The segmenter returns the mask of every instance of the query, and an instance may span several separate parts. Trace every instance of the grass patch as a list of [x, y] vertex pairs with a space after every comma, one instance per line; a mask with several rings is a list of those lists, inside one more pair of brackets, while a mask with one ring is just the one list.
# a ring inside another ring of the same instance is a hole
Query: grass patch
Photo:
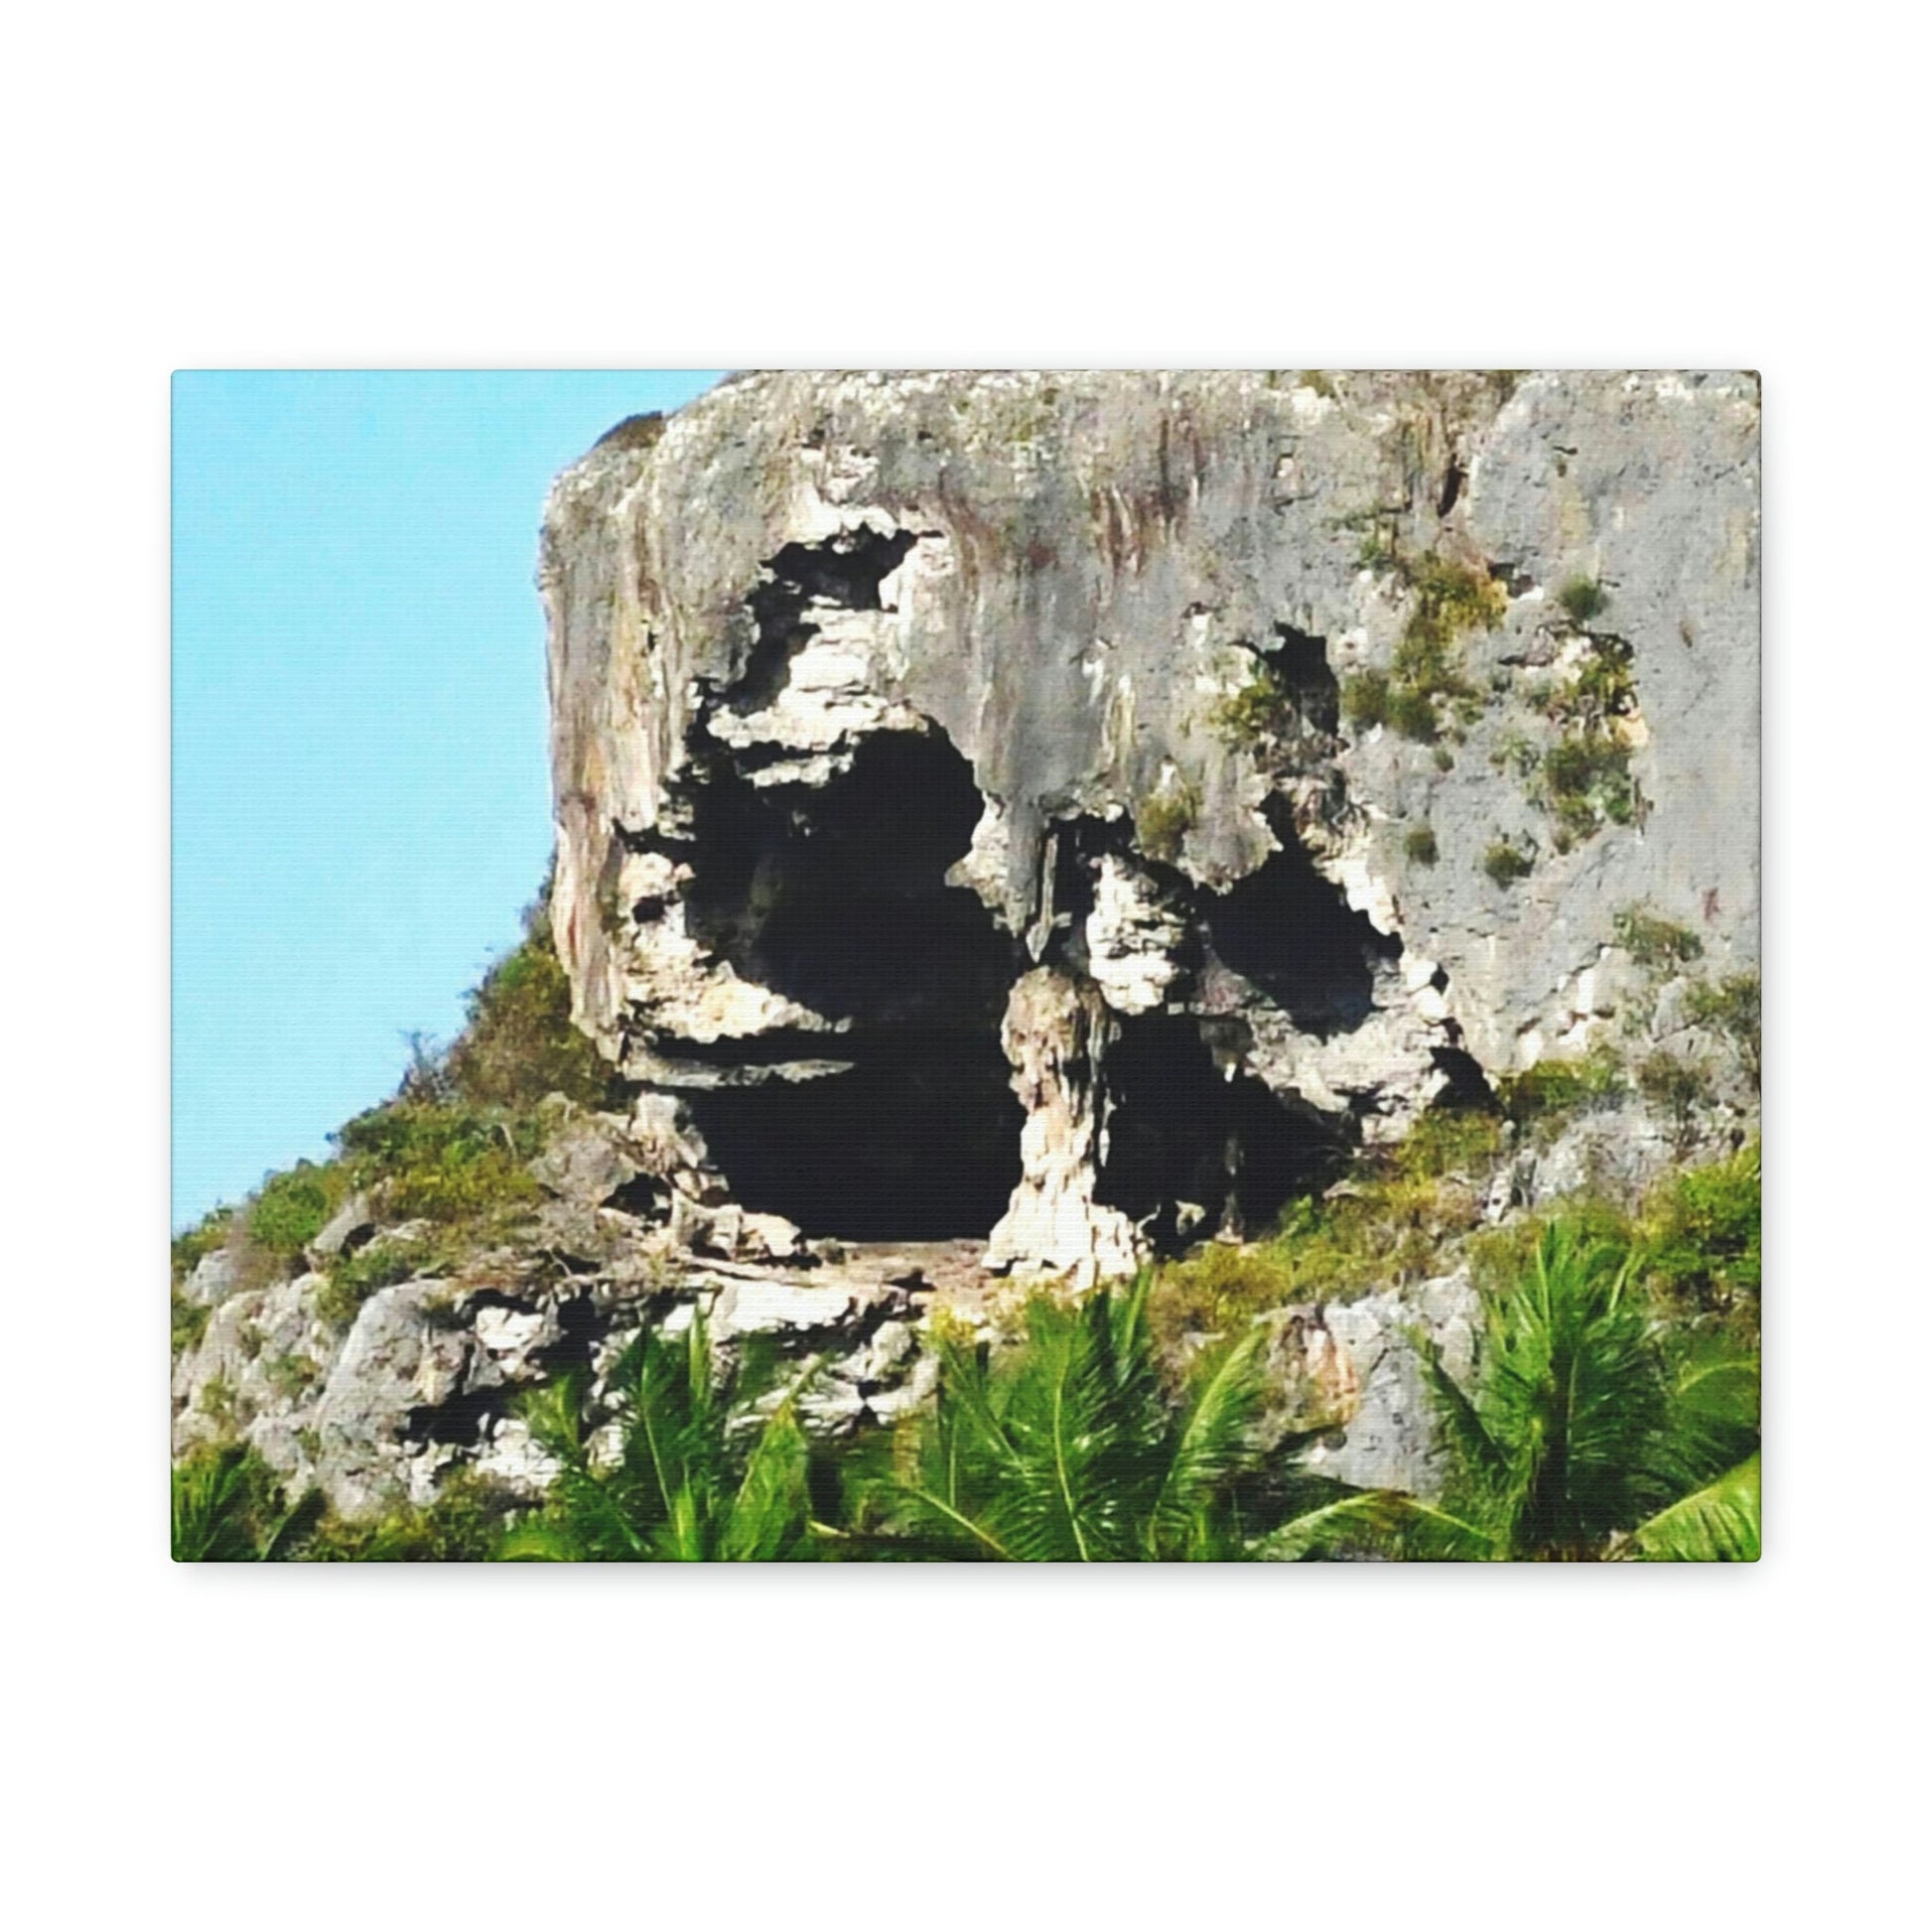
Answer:
[[1506, 1115], [1519, 1126], [1554, 1129], [1579, 1116], [1612, 1107], [1628, 1089], [1619, 1059], [1608, 1046], [1599, 1045], [1580, 1059], [1546, 1059], [1519, 1074], [1505, 1076], [1498, 1084], [1498, 1098]]
[[433, 1503], [423, 1508], [399, 1508], [373, 1521], [352, 1523], [327, 1516], [290, 1552], [295, 1560], [318, 1562], [484, 1562], [495, 1558], [512, 1508], [512, 1499], [499, 1486], [471, 1470], [456, 1470], [445, 1478]]
[[1144, 800], [1136, 816], [1136, 837], [1143, 852], [1160, 862], [1172, 865], [1179, 859], [1187, 835], [1198, 819], [1199, 797], [1190, 785], [1178, 784]]
[[1261, 663], [1249, 683], [1219, 702], [1211, 714], [1211, 726], [1227, 744], [1239, 749], [1260, 741], [1285, 739], [1297, 732], [1299, 713], [1291, 693], [1272, 666]]
[[413, 1279], [436, 1266], [431, 1243], [374, 1239], [351, 1255], [340, 1257], [331, 1265], [324, 1283], [314, 1297], [317, 1316], [340, 1330], [351, 1326], [362, 1306], [380, 1289]]
[[1607, 608], [1609, 597], [1600, 584], [1587, 578], [1578, 577], [1569, 581], [1558, 594], [1558, 603], [1573, 624], [1580, 626], [1587, 625]]
[[207, 1307], [184, 1297], [179, 1290], [171, 1288], [171, 1359], [198, 1348], [206, 1332], [212, 1311]]
[[1680, 968], [1703, 956], [1703, 942], [1696, 933], [1683, 925], [1652, 915], [1641, 906], [1629, 906], [1615, 914], [1613, 927], [1616, 943], [1646, 972], [1661, 973]]
[[1640, 805], [1638, 790], [1630, 769], [1628, 748], [1616, 734], [1598, 730], [1585, 730], [1567, 734], [1543, 756], [1533, 800], [1551, 813], [1557, 824], [1555, 842], [1560, 852], [1586, 840], [1607, 823], [1627, 825], [1635, 821]]
[[1433, 867], [1439, 862], [1440, 852], [1437, 837], [1432, 827], [1423, 825], [1412, 828], [1407, 834], [1404, 843], [1405, 856], [1410, 863], [1426, 867]]
[[1669, 1176], [1646, 1201], [1640, 1223], [1648, 1274], [1658, 1292], [1673, 1301], [1708, 1310], [1726, 1309], [1745, 1297], [1755, 1298], [1761, 1290], [1761, 1142], [1754, 1138], [1730, 1158]]
[[1478, 867], [1498, 889], [1507, 890], [1534, 871], [1534, 854], [1505, 839], [1498, 839], [1487, 846]]
[[185, 1281], [207, 1255], [218, 1250], [226, 1244], [233, 1230], [234, 1210], [225, 1204], [213, 1209], [193, 1228], [173, 1237], [171, 1244], [171, 1274], [176, 1281]]
[[1344, 681], [1341, 690], [1341, 707], [1344, 718], [1351, 724], [1364, 731], [1388, 722], [1391, 682], [1387, 673], [1372, 669], [1355, 674]]
[[1440, 1264], [1444, 1243], [1480, 1225], [1481, 1202], [1504, 1143], [1501, 1116], [1469, 1110], [1437, 1109], [1423, 1116], [1406, 1140], [1394, 1148], [1364, 1152], [1344, 1178], [1322, 1195], [1293, 1202], [1274, 1235], [1249, 1246], [1209, 1241], [1183, 1259], [1162, 1266], [1149, 1306], [1163, 1348], [1171, 1349], [1189, 1331], [1221, 1332], [1261, 1311], [1290, 1303], [1330, 1300], [1383, 1285], [1422, 1278]]
[[1444, 731], [1446, 713], [1466, 727], [1482, 714], [1484, 698], [1461, 672], [1459, 640], [1470, 632], [1496, 628], [1507, 614], [1507, 592], [1486, 571], [1431, 552], [1414, 561], [1405, 560], [1379, 536], [1369, 538], [1359, 559], [1365, 568], [1393, 570], [1413, 599], [1390, 672], [1365, 671], [1346, 681], [1342, 695], [1343, 715], [1362, 730], [1384, 723], [1413, 742], [1433, 743]]

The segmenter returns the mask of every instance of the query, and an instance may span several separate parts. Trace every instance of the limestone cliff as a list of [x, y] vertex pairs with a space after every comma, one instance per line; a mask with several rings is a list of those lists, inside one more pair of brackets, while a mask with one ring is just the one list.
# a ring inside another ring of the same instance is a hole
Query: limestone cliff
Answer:
[[557, 482], [544, 526], [558, 849], [554, 927], [584, 1025], [627, 1075], [668, 1098], [734, 1195], [827, 1235], [992, 1234], [997, 1266], [1089, 1276], [1118, 1269], [1165, 1230], [1237, 1231], [1277, 1210], [1322, 1148], [1397, 1135], [1436, 1096], [1586, 1048], [1645, 986], [1618, 924], [1636, 909], [1696, 930], [1714, 971], [1750, 967], [1757, 951], [1757, 386], [1748, 374], [1270, 372], [759, 374], [735, 378], [660, 426], [624, 426]]
[[[524, 1418], [529, 1390], [572, 1375], [608, 1402], [614, 1365], [644, 1328], [704, 1319], [721, 1349], [774, 1349], [794, 1366], [801, 1414], [827, 1434], [891, 1424], [930, 1396], [934, 1315], [998, 1337], [1032, 1282], [1074, 1288], [1208, 1244], [1160, 1278], [1175, 1360], [1249, 1317], [1269, 1323], [1270, 1438], [1347, 1483], [1428, 1491], [1439, 1474], [1417, 1333], [1462, 1374], [1480, 1343], [1470, 1239], [1583, 1190], [1635, 1204], [1673, 1164], [1743, 1148], [1757, 1114], [1757, 388], [1749, 375], [1283, 372], [1182, 374], [761, 374], [736, 378], [673, 417], [623, 423], [556, 483], [543, 527], [557, 828], [551, 922], [577, 1022], [618, 1070], [555, 1093], [551, 1068], [585, 1060], [552, 960], [542, 1073], [509, 1115], [495, 1086], [428, 1114], [500, 1168], [490, 1213], [415, 1193], [373, 1156], [311, 1176], [334, 1217], [275, 1245], [256, 1201], [198, 1244], [177, 1278], [176, 1450], [237, 1440], [348, 1521], [431, 1500], [463, 1469], [526, 1506], [555, 1478]], [[1242, 1298], [1189, 1297], [1189, 1276], [1263, 1260], [1284, 1210], [1301, 1216]], [[356, 1145], [414, 1145], [407, 1087]]]

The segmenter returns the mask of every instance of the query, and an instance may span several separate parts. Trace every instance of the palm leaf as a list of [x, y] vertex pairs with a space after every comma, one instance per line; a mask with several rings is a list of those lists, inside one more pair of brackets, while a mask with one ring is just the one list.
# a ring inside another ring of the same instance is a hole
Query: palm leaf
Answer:
[[1755, 1562], [1761, 1554], [1761, 1455], [1754, 1453], [1717, 1479], [1652, 1516], [1635, 1531], [1618, 1554], [1629, 1560], [1691, 1562]]
[[1254, 1554], [1267, 1561], [1296, 1561], [1307, 1557], [1358, 1551], [1428, 1560], [1468, 1561], [1492, 1560], [1499, 1554], [1492, 1534], [1479, 1524], [1398, 1491], [1378, 1490], [1347, 1494], [1337, 1501], [1307, 1510], [1259, 1540]]

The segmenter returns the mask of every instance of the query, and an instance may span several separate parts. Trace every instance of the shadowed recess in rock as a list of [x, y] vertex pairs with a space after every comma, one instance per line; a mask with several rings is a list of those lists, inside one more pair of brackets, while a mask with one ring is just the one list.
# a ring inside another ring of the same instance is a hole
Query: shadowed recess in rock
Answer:
[[[822, 788], [753, 787], [733, 765], [716, 767], [698, 798], [698, 848], [706, 858], [686, 903], [692, 931], [743, 975], [848, 1027], [835, 1035], [812, 1035], [815, 1054], [853, 1062], [849, 1071], [689, 1096], [694, 1116], [736, 1196], [752, 1209], [780, 1212], [811, 1233], [869, 1240], [982, 1236], [1003, 1211], [1019, 1173], [1020, 1111], [998, 1035], [1007, 992], [1025, 960], [970, 890], [945, 885], [945, 872], [966, 853], [983, 804], [965, 759], [938, 734], [888, 733], [864, 741], [849, 771]], [[743, 1064], [785, 1058], [776, 1041], [752, 1039], [735, 1048]]]
[[756, 639], [744, 671], [730, 689], [731, 708], [744, 713], [754, 712], [774, 700], [786, 682], [790, 661], [819, 629], [804, 614], [811, 605], [874, 611], [882, 609], [881, 586], [917, 540], [912, 532], [902, 530], [888, 537], [863, 526], [855, 532], [816, 544], [788, 543], [769, 562], [770, 579], [754, 590], [746, 601], [756, 626]]
[[[1188, 1015], [1158, 1013], [1127, 1021], [1106, 1053], [1105, 1074], [1113, 1101], [1096, 1198], [1148, 1223], [1148, 1232], [1160, 1248], [1182, 1245], [1226, 1226], [1230, 1232], [1264, 1232], [1293, 1195], [1316, 1183], [1332, 1167], [1341, 1149], [1338, 1137], [1312, 1114], [1279, 1098], [1261, 1081], [1237, 1071], [1230, 1080], [1210, 1043], [1212, 1028], [1241, 1024], [1202, 1022]], [[1200, 1220], [1178, 1207], [1183, 1202], [1203, 1212]], [[1231, 1052], [1240, 1042], [1232, 1035], [1220, 1043]]]
[[1367, 915], [1349, 908], [1342, 889], [1317, 872], [1291, 828], [1277, 827], [1284, 846], [1262, 867], [1218, 898], [1205, 898], [1202, 908], [1210, 949], [1223, 966], [1244, 978], [1284, 1009], [1302, 1031], [1323, 1038], [1358, 1028], [1372, 1012], [1375, 964], [1400, 957], [1400, 939], [1379, 933]]

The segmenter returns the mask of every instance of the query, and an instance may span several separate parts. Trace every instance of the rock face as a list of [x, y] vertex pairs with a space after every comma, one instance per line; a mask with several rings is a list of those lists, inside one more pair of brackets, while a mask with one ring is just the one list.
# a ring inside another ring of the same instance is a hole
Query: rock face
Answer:
[[708, 1214], [725, 1202], [849, 1240], [993, 1237], [998, 1267], [1083, 1279], [1119, 1272], [1162, 1234], [1258, 1226], [1334, 1147], [1396, 1136], [1441, 1093], [1587, 1048], [1630, 1002], [1659, 995], [1618, 917], [1635, 909], [1695, 930], [1713, 975], [1756, 964], [1758, 390], [1741, 374], [759, 374], [733, 379], [647, 436], [614, 434], [558, 482], [547, 508], [540, 579], [549, 614], [558, 862], [552, 911], [580, 1022], [703, 1160], [671, 1187]]

